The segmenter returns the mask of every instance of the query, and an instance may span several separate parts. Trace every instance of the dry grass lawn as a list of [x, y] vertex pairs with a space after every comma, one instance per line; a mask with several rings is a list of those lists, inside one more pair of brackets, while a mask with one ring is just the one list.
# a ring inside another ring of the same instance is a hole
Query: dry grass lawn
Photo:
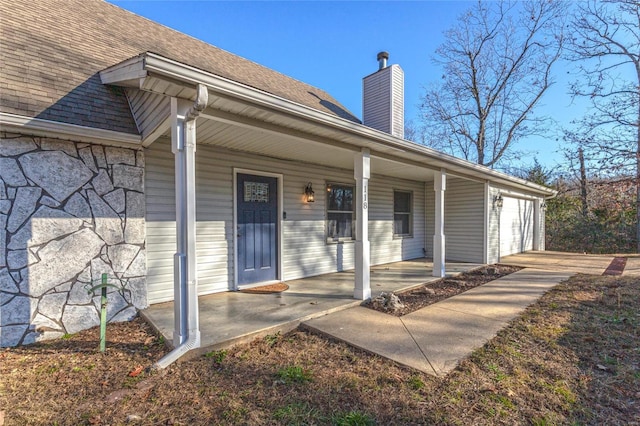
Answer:
[[640, 280], [636, 278], [577, 276], [553, 289], [444, 379], [431, 377], [333, 341], [301, 331], [274, 336], [179, 363], [162, 372], [144, 371], [133, 378], [128, 374], [138, 367], [150, 367], [167, 349], [141, 320], [108, 326], [108, 351], [104, 354], [97, 353], [98, 329], [94, 329], [60, 340], [25, 347], [0, 350], [0, 424], [3, 416], [5, 425], [98, 425], [139, 424], [152, 425], [281, 424], [394, 425], [425, 424], [469, 424], [541, 425], [585, 424], [640, 425]]

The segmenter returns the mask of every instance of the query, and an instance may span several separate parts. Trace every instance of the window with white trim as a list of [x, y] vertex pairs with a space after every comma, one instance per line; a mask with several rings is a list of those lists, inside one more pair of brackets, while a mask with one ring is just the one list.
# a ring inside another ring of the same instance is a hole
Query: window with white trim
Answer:
[[354, 209], [355, 195], [355, 189], [353, 185], [329, 183], [327, 185], [327, 242], [335, 242], [347, 240], [352, 240], [354, 237], [355, 213]]
[[396, 237], [412, 236], [412, 192], [408, 191], [394, 190], [394, 211], [393, 234]]

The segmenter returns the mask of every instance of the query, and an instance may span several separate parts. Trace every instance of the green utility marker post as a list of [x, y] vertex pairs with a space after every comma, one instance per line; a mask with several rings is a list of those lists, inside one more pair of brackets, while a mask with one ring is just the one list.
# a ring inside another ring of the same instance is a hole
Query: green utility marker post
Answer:
[[103, 352], [106, 350], [106, 334], [107, 312], [107, 274], [103, 273], [101, 276], [101, 312], [100, 335], [100, 351]]
[[101, 308], [100, 331], [100, 351], [103, 352], [106, 350], [106, 336], [107, 314], [107, 287], [113, 287], [119, 289], [118, 287], [112, 284], [108, 284], [108, 277], [106, 273], [101, 274], [101, 284], [95, 286], [89, 289], [87, 293], [95, 295], [95, 291], [98, 289], [101, 289]]

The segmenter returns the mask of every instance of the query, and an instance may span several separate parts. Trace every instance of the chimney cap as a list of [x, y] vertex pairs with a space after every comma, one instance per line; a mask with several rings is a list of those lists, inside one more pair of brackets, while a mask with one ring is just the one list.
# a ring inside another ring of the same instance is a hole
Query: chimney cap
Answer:
[[385, 51], [382, 51], [377, 54], [377, 60], [380, 61], [382, 59], [389, 59], [389, 53]]

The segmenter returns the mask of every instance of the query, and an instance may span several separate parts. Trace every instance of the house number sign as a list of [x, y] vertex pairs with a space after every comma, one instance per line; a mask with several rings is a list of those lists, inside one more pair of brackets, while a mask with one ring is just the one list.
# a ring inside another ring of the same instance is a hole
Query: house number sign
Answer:
[[365, 211], [368, 207], [368, 185], [365, 183], [363, 186], [363, 208]]

